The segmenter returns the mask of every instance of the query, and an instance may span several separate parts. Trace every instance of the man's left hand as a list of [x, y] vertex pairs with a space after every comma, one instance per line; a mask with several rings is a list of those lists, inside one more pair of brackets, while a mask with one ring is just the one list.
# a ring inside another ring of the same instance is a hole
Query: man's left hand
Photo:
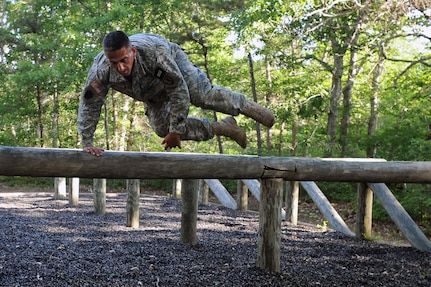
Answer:
[[167, 150], [171, 148], [178, 147], [181, 149], [181, 144], [180, 137], [178, 134], [174, 133], [168, 133], [162, 142], [165, 146], [165, 150]]

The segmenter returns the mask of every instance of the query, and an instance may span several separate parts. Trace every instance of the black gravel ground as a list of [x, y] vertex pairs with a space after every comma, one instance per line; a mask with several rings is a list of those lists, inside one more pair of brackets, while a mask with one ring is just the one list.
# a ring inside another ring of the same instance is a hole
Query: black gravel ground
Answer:
[[431, 254], [418, 251], [410, 247], [399, 247], [356, 239], [334, 232], [303, 225], [295, 226], [282, 223], [281, 274], [268, 273], [256, 268], [258, 217], [256, 213], [234, 211], [216, 205], [200, 206], [198, 220], [198, 246], [192, 247], [180, 243], [181, 201], [158, 196], [141, 196], [140, 213], [140, 228], [134, 229], [125, 227], [126, 194], [108, 194], [106, 215], [94, 215], [91, 194], [81, 194], [79, 207], [71, 207], [66, 200], [54, 200], [50, 194], [19, 194], [1, 193], [0, 198], [0, 286], [177, 286], [398, 286], [431, 286]]

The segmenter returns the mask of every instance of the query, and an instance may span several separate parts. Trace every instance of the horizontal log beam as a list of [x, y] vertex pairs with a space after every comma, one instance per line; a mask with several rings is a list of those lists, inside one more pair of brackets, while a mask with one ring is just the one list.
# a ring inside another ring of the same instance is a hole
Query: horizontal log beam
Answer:
[[105, 151], [103, 156], [96, 157], [77, 149], [56, 149], [0, 146], [0, 175], [9, 176], [62, 177], [137, 179], [188, 179], [192, 178], [207, 179], [215, 178], [222, 179], [283, 178], [287, 180], [306, 181], [376, 182], [404, 182], [431, 183], [431, 162], [389, 162], [377, 159], [333, 159], [290, 157], [266, 157], [238, 155], [203, 154], [172, 152], [168, 153], [152, 152], [129, 152]]

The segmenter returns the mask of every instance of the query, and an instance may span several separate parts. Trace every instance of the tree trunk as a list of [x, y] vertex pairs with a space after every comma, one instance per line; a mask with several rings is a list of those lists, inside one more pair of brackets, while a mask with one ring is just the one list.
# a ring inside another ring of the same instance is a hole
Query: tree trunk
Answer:
[[335, 148], [336, 144], [337, 124], [338, 120], [339, 108], [339, 102], [341, 94], [341, 89], [343, 69], [343, 60], [344, 54], [340, 54], [335, 52], [334, 55], [334, 67], [332, 79], [331, 94], [327, 126], [327, 134], [329, 138], [329, 141], [327, 149], [325, 153], [325, 157], [331, 157], [333, 154], [333, 149]]
[[[251, 53], [249, 51], [248, 55], [249, 63], [249, 69], [251, 81], [253, 98], [254, 101], [257, 102], [256, 83], [255, 81], [254, 72], [253, 61]], [[261, 134], [260, 123], [258, 122], [256, 122], [256, 126], [257, 146], [257, 153], [258, 155], [262, 155], [262, 139]]]
[[113, 116], [113, 123], [112, 125], [114, 138], [113, 141], [113, 146], [114, 150], [119, 150], [119, 133], [118, 114], [118, 102], [114, 92], [113, 91], [111, 97]]
[[127, 150], [129, 151], [132, 150], [133, 146], [134, 138], [134, 133], [137, 115], [136, 108], [136, 101], [132, 101], [129, 116], [129, 127], [127, 132], [126, 149]]
[[[210, 82], [212, 83], [212, 79], [211, 79], [209, 67], [208, 62], [208, 48], [205, 44], [200, 41], [196, 41], [201, 45], [204, 56], [205, 62], [205, 67], [206, 75]], [[219, 149], [219, 153], [221, 154], [225, 153], [223, 151], [223, 147], [220, 135], [216, 135], [218, 145]], [[216, 111], [213, 111], [213, 118], [216, 123], [218, 120]]]
[[296, 114], [293, 115], [292, 128], [292, 145], [291, 154], [292, 156], [296, 156], [297, 154], [297, 148], [299, 144], [298, 140], [299, 128], [298, 115]]
[[58, 128], [59, 108], [59, 104], [57, 94], [57, 92], [54, 92], [53, 99], [53, 107], [52, 126], [52, 146], [53, 148], [57, 148], [58, 146], [58, 134], [57, 132]]
[[357, 49], [352, 49], [350, 56], [350, 64], [347, 83], [343, 90], [343, 112], [341, 124], [340, 139], [341, 153], [341, 157], [346, 157], [348, 154], [348, 135], [350, 123], [350, 118], [352, 106], [352, 95], [354, 83], [357, 75], [357, 59], [358, 55], [357, 53]]
[[[271, 68], [271, 64], [268, 56], [265, 56], [266, 70], [266, 76], [268, 83], [269, 87], [271, 90], [272, 92], [272, 81]], [[267, 143], [267, 149], [268, 151], [272, 151], [273, 146], [272, 145], [272, 136], [271, 129], [267, 129], [267, 135], [266, 139]], [[272, 96], [271, 92], [267, 92], [269, 93], [266, 93], [265, 104], [267, 104], [271, 103], [271, 100]]]
[[43, 110], [42, 97], [42, 93], [39, 85], [36, 86], [38, 112], [38, 128], [40, 148], [45, 146], [44, 139], [44, 135], [43, 116]]
[[368, 125], [368, 135], [369, 143], [367, 147], [366, 152], [367, 157], [371, 157], [371, 158], [375, 157], [376, 153], [376, 148], [375, 144], [373, 144], [371, 139], [374, 135], [377, 128], [378, 120], [378, 105], [380, 81], [380, 77], [382, 73], [383, 69], [384, 63], [385, 58], [383, 54], [383, 50], [381, 47], [379, 55], [379, 59], [375, 66], [373, 71], [372, 88], [372, 93], [370, 99], [370, 115]]

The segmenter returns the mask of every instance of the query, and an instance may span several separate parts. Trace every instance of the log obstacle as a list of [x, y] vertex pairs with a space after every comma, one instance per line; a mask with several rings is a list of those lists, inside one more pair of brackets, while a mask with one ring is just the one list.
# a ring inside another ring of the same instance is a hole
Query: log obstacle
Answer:
[[309, 181], [368, 182], [398, 182], [431, 183], [431, 162], [420, 161], [416, 162], [382, 161], [378, 159], [370, 159], [365, 161], [360, 159], [334, 159], [287, 157], [264, 157], [256, 156], [182, 153], [178, 152], [163, 153], [155, 152], [127, 152], [105, 151], [103, 156], [96, 157], [77, 149], [52, 149], [0, 146], [0, 175], [15, 176], [59, 177], [102, 178], [133, 179], [251, 179], [272, 178], [280, 178], [293, 181]]
[[[377, 189], [381, 200], [392, 202], [385, 206], [392, 210], [391, 217], [396, 216], [401, 207], [392, 203], [393, 200], [379, 184], [372, 184], [389, 182], [394, 183], [431, 183], [431, 162], [389, 162], [377, 159], [332, 159], [289, 157], [269, 157], [198, 154], [187, 153], [127, 152], [105, 151], [103, 156], [96, 157], [77, 149], [50, 149], [0, 146], [0, 175], [7, 176], [64, 177], [62, 176], [101, 179], [114, 178], [125, 179], [260, 179], [261, 183], [258, 252], [257, 265], [263, 269], [275, 272], [280, 272], [280, 239], [281, 215], [282, 179], [293, 181], [326, 181], [349, 182], [367, 182], [372, 189]], [[196, 244], [196, 228], [189, 224], [187, 229], [182, 229], [181, 241], [192, 245]], [[196, 210], [197, 195], [189, 192], [183, 195], [190, 200], [182, 200], [192, 206], [185, 210]], [[183, 213], [182, 220], [190, 219], [196, 224], [196, 213]], [[426, 243], [418, 247], [431, 253], [431, 245]], [[404, 224], [411, 222], [404, 220], [399, 223]], [[194, 186], [193, 182], [185, 185]], [[104, 214], [104, 207], [99, 212]]]

